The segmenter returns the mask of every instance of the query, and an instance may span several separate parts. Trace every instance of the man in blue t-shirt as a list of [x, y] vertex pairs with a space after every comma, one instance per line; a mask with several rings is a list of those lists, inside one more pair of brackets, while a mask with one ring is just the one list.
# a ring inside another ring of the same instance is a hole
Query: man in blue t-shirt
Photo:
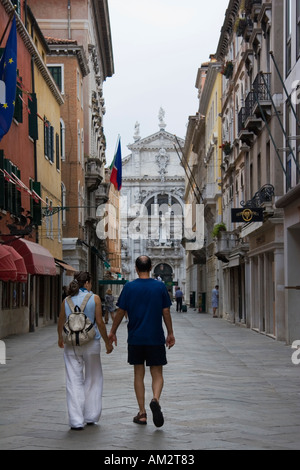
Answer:
[[[139, 278], [125, 285], [117, 302], [118, 309], [108, 338], [117, 345], [116, 331], [127, 311], [128, 317], [128, 362], [134, 366], [134, 386], [139, 408], [139, 414], [132, 420], [138, 424], [147, 424], [147, 416], [145, 408], [145, 388], [144, 384], [145, 364], [151, 368], [153, 397], [150, 405], [153, 415], [154, 424], [159, 428], [164, 424], [164, 420], [159, 401], [163, 386], [163, 366], [167, 364], [166, 353], [166, 346], [170, 348], [174, 346], [175, 342], [170, 311], [171, 300], [164, 283], [149, 277], [152, 266], [150, 257], [142, 255], [136, 261], [136, 270]], [[167, 329], [167, 339], [164, 333], [162, 319]]]

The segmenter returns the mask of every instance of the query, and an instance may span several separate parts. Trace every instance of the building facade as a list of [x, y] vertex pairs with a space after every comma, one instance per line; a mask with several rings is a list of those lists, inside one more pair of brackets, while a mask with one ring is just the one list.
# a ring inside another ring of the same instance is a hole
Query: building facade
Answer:
[[131, 280], [136, 279], [135, 264], [136, 258], [142, 254], [146, 254], [150, 256], [153, 262], [152, 275], [156, 277], [160, 276], [171, 291], [175, 281], [185, 291], [185, 259], [184, 250], [181, 244], [184, 207], [184, 170], [180, 164], [181, 159], [180, 150], [184, 146], [184, 141], [165, 131], [164, 112], [161, 108], [159, 115], [159, 131], [149, 137], [141, 138], [139, 124], [137, 123], [135, 128], [134, 143], [128, 146], [131, 151], [130, 155], [123, 159], [123, 177], [121, 197], [122, 257], [122, 269], [126, 279]]
[[[206, 291], [210, 290], [213, 283], [208, 287], [213, 272], [220, 287], [219, 316], [277, 339], [290, 342], [299, 336], [299, 323], [296, 311], [298, 288], [295, 279], [299, 278], [298, 257], [299, 252], [298, 239], [299, 221], [297, 217], [299, 201], [299, 40], [299, 2], [285, 1], [229, 0], [216, 54], [216, 64], [204, 64], [199, 75], [199, 113], [191, 117], [186, 140], [186, 155], [191, 159], [196, 158], [197, 164], [193, 171], [198, 177], [197, 183], [205, 210], [206, 233], [204, 248], [198, 252], [199, 262], [206, 263]], [[222, 197], [219, 188], [212, 188], [212, 198], [207, 198], [207, 190], [212, 181], [209, 166], [205, 167], [214, 148], [214, 140], [220, 151], [216, 160], [215, 183], [220, 185]], [[218, 81], [221, 76], [221, 110], [215, 109], [215, 126], [212, 133], [211, 113]], [[216, 66], [214, 83], [211, 68]], [[193, 192], [186, 186], [186, 197]], [[213, 223], [213, 238], [211, 230]]]
[[[96, 214], [98, 206], [106, 202], [105, 173], [105, 158], [106, 143], [103, 125], [103, 119], [105, 112], [105, 102], [103, 94], [103, 82], [114, 74], [114, 69], [108, 5], [107, 0], [82, 1], [78, 0], [56, 0], [50, 3], [46, 1], [28, 0], [30, 5], [45, 36], [59, 40], [76, 41], [77, 46], [82, 46], [87, 59], [87, 65], [90, 73], [83, 76], [79, 67], [76, 79], [77, 97], [82, 106], [83, 120], [83, 128], [80, 120], [76, 130], [77, 152], [79, 159], [79, 151], [84, 161], [85, 183], [79, 188], [77, 179], [78, 196], [77, 209], [82, 212], [78, 213], [82, 236], [79, 237], [77, 226], [72, 235], [68, 230], [68, 236], [63, 235], [63, 255], [70, 265], [74, 265], [87, 270], [92, 274], [94, 280], [104, 278], [104, 260], [107, 256], [107, 245], [95, 235], [98, 221]], [[63, 73], [63, 61], [54, 64], [59, 67]], [[94, 287], [98, 292], [98, 286], [96, 282]], [[65, 90], [63, 94], [67, 94], [69, 90]], [[73, 160], [78, 157], [73, 155]], [[67, 206], [71, 207], [67, 200]]]
[[[60, 292], [60, 270], [55, 263], [55, 257], [62, 257], [62, 245], [57, 236], [59, 225], [58, 219], [53, 220], [48, 225], [42, 214], [42, 207], [60, 204], [60, 174], [56, 166], [55, 136], [59, 131], [60, 106], [64, 101], [46, 65], [47, 44], [30, 9], [26, 8], [26, 3], [22, 1], [15, 1], [18, 51], [17, 58], [18, 77], [14, 119], [8, 132], [1, 142], [1, 219], [0, 224], [2, 247], [11, 249], [14, 257], [18, 256], [17, 264], [23, 261], [23, 271], [17, 271], [16, 276], [1, 282], [1, 305], [0, 332], [1, 336], [32, 331], [38, 326], [54, 321], [59, 304]], [[13, 10], [12, 3], [4, 0], [1, 3], [1, 23], [4, 29]], [[47, 128], [49, 139], [45, 139], [46, 122], [51, 123]], [[44, 295], [39, 295], [42, 290]]]
[[286, 133], [282, 146], [286, 148], [285, 157], [286, 180], [284, 187], [284, 195], [276, 201], [276, 207], [284, 210], [284, 282], [286, 338], [289, 344], [300, 338], [300, 323], [299, 314], [300, 288], [299, 284], [300, 272], [300, 219], [299, 215], [300, 201], [300, 99], [299, 91], [300, 63], [300, 2], [288, 0], [284, 4], [284, 24], [283, 47], [284, 54], [282, 79], [284, 87], [284, 120]]

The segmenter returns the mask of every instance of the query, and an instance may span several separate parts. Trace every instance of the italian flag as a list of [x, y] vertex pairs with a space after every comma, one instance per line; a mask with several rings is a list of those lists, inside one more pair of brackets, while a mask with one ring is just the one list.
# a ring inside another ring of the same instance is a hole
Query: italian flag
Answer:
[[120, 191], [122, 186], [122, 167], [121, 146], [121, 142], [120, 135], [118, 138], [117, 149], [115, 153], [114, 159], [112, 163], [110, 168], [111, 170], [110, 182], [114, 185], [117, 190]]

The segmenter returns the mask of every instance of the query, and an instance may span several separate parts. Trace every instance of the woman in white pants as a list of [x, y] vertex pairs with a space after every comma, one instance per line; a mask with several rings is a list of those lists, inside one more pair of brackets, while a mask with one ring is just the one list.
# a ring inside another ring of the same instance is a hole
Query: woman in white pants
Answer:
[[[100, 354], [100, 338], [104, 339], [107, 354], [111, 353], [113, 348], [108, 339], [106, 328], [102, 318], [102, 312], [101, 301], [99, 296], [93, 294], [87, 303], [84, 312], [87, 317], [93, 322], [96, 321], [94, 328], [96, 331], [95, 339], [82, 346], [70, 346], [64, 344], [62, 332], [64, 324], [71, 311], [67, 301], [63, 301], [58, 322], [58, 344], [60, 348], [64, 348], [64, 356], [66, 371], [66, 380], [67, 402], [70, 426], [72, 430], [83, 430], [86, 424], [93, 424], [99, 421], [102, 409], [102, 401], [103, 379], [102, 368]], [[91, 277], [88, 272], [79, 272], [75, 276], [69, 287], [68, 294], [72, 299], [74, 305], [81, 305], [87, 293], [91, 291], [92, 284]]]

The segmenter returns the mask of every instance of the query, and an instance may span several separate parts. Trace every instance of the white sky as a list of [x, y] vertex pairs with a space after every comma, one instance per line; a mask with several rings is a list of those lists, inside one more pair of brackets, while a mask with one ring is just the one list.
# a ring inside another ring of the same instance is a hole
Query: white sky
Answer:
[[199, 104], [195, 83], [198, 69], [202, 63], [209, 60], [209, 55], [216, 52], [225, 15], [230, 0], [108, 0], [113, 48], [115, 75], [104, 82], [104, 92], [106, 111], [104, 118], [104, 130], [107, 141], [107, 149], [106, 153], [107, 163], [110, 164], [114, 155], [118, 134], [121, 136], [122, 152], [123, 158], [130, 153], [127, 145], [134, 142], [133, 138], [135, 122], [139, 121], [141, 138], [146, 137], [158, 131], [158, 114], [161, 106], [165, 111], [166, 131], [175, 134], [179, 137], [185, 138], [188, 116], [196, 113]]

